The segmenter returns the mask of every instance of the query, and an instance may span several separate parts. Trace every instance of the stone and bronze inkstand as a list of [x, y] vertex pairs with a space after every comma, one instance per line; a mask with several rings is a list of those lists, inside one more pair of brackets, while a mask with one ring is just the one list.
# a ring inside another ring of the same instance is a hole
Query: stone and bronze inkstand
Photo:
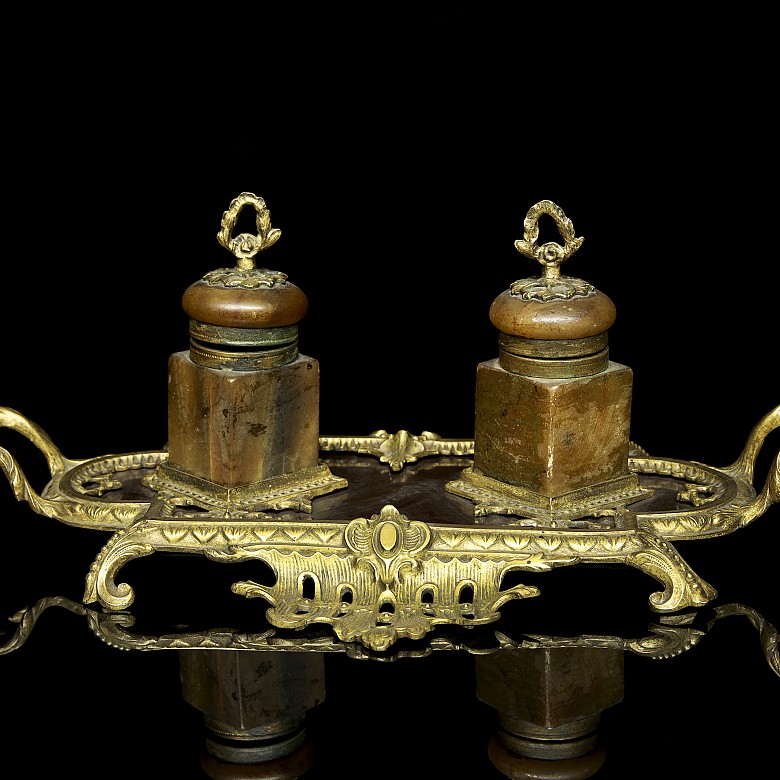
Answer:
[[[16, 497], [42, 516], [72, 526], [111, 533], [86, 574], [83, 600], [71, 610], [88, 615], [90, 627], [106, 644], [126, 650], [177, 650], [184, 699], [204, 716], [201, 767], [213, 780], [290, 780], [306, 776], [318, 760], [307, 727], [308, 710], [326, 704], [324, 652], [377, 660], [426, 656], [436, 649], [473, 653], [477, 698], [495, 712], [498, 727], [485, 749], [494, 768], [507, 778], [587, 778], [597, 773], [605, 758], [599, 737], [600, 715], [623, 699], [625, 651], [661, 658], [688, 650], [700, 636], [690, 627], [697, 610], [715, 601], [718, 592], [685, 561], [674, 542], [723, 537], [751, 524], [780, 499], [780, 453], [775, 455], [761, 490], [753, 485], [756, 459], [768, 435], [780, 425], [780, 405], [756, 422], [739, 457], [728, 467], [651, 456], [630, 440], [633, 370], [610, 359], [607, 336], [617, 314], [611, 298], [585, 281], [563, 275], [561, 267], [583, 244], [565, 213], [549, 200], [529, 208], [516, 249], [542, 267], [542, 276], [518, 279], [494, 299], [488, 314], [498, 333], [498, 356], [476, 366], [473, 439], [445, 439], [432, 432], [324, 435], [319, 431], [320, 363], [298, 350], [298, 324], [307, 313], [308, 297], [281, 272], [258, 267], [255, 259], [281, 237], [262, 198], [242, 192], [223, 215], [217, 238], [237, 264], [212, 271], [183, 291], [182, 305], [189, 320], [190, 349], [170, 355], [168, 367], [168, 445], [163, 449], [77, 460], [65, 457], [41, 428], [14, 409], [0, 406], [0, 426], [22, 433], [44, 455], [52, 479], [37, 493], [10, 452], [0, 447], [0, 463]], [[527, 636], [503, 612], [521, 615], [525, 599], [545, 599], [545, 571], [593, 564], [631, 568], [662, 585], [646, 601], [662, 622], [650, 638]], [[231, 581], [228, 596], [249, 614], [257, 630], [222, 625], [203, 631], [182, 625], [158, 635], [131, 632], [135, 590], [116, 578], [127, 563], [159, 553], [205, 558], [212, 572], [228, 564], [250, 565], [271, 576]], [[563, 241], [539, 244], [539, 218], [552, 219]], [[766, 630], [765, 657], [780, 677], [776, 632]], [[20, 616], [20, 630], [2, 652], [20, 646], [39, 611]], [[233, 235], [244, 208], [254, 209], [257, 232]]]

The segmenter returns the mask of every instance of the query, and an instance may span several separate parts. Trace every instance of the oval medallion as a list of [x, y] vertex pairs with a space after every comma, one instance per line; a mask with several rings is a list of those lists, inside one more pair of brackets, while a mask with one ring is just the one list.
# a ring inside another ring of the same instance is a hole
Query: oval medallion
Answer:
[[397, 527], [392, 522], [384, 522], [379, 529], [378, 539], [381, 547], [386, 551], [390, 551], [395, 547], [398, 537]]

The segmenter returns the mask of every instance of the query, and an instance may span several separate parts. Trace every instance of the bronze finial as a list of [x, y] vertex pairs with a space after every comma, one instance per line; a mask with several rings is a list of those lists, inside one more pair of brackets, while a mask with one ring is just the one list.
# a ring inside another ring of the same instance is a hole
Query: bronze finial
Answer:
[[[551, 281], [560, 277], [560, 265], [581, 247], [584, 237], [575, 237], [574, 225], [566, 216], [562, 209], [550, 200], [542, 200], [531, 207], [527, 213], [524, 223], [524, 240], [515, 240], [515, 247], [523, 254], [538, 261], [544, 268], [544, 279]], [[535, 245], [539, 236], [538, 219], [543, 214], [548, 214], [553, 218], [564, 241], [564, 247], [555, 242], [549, 242], [539, 246]]]
[[[237, 266], [242, 269], [250, 269], [255, 267], [254, 257], [258, 252], [268, 248], [276, 242], [282, 233], [279, 229], [271, 227], [270, 212], [267, 208], [263, 199], [249, 192], [243, 192], [231, 202], [229, 209], [224, 212], [221, 223], [221, 228], [217, 236], [219, 243], [233, 253], [237, 259]], [[256, 211], [256, 224], [258, 231], [258, 235], [243, 233], [231, 238], [231, 234], [235, 227], [241, 210], [246, 204], [254, 207]]]
[[[271, 246], [281, 237], [281, 230], [271, 227], [270, 214], [263, 199], [249, 192], [243, 192], [232, 201], [228, 210], [223, 213], [220, 230], [216, 239], [236, 257], [237, 263], [233, 268], [219, 268], [204, 275], [203, 281], [210, 285], [229, 288], [238, 287], [252, 289], [263, 287], [267, 288], [286, 285], [287, 274], [266, 268], [255, 268], [255, 254]], [[243, 233], [233, 237], [231, 235], [236, 226], [239, 214], [245, 205], [251, 205], [256, 210], [256, 223], [258, 234]]]
[[[574, 225], [566, 216], [562, 209], [550, 200], [542, 200], [530, 208], [524, 221], [524, 240], [515, 240], [515, 247], [523, 254], [538, 261], [543, 267], [544, 271], [541, 277], [520, 279], [511, 284], [509, 290], [511, 296], [533, 301], [567, 300], [576, 297], [589, 296], [595, 291], [593, 286], [583, 280], [560, 275], [560, 265], [579, 249], [584, 241], [584, 237], [575, 237]], [[536, 243], [539, 236], [538, 219], [543, 214], [548, 214], [553, 218], [564, 241], [563, 246], [555, 242], [549, 242], [540, 246]]]

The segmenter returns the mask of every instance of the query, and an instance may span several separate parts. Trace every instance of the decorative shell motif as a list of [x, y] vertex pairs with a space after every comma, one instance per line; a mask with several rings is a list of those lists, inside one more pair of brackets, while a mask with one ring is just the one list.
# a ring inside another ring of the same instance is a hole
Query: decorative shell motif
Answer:
[[204, 275], [203, 279], [208, 285], [233, 288], [242, 287], [240, 288], [254, 289], [260, 287], [271, 287], [284, 285], [288, 277], [285, 273], [264, 268], [252, 268], [248, 269], [232, 268], [219, 268]]
[[356, 565], [367, 565], [373, 569], [377, 578], [386, 588], [390, 588], [391, 584], [399, 580], [401, 569], [408, 566], [415, 570], [419, 564], [417, 557], [430, 543], [431, 535], [429, 527], [424, 523], [417, 521], [410, 521], [392, 505], [385, 505], [378, 515], [373, 515], [370, 520], [358, 518], [350, 522], [345, 531], [345, 543], [354, 555]]
[[591, 294], [595, 291], [595, 287], [589, 283], [573, 277], [561, 276], [555, 279], [531, 278], [517, 280], [510, 285], [510, 294], [525, 300], [536, 300], [544, 302], [557, 299], [566, 300], [576, 297], [584, 297]]

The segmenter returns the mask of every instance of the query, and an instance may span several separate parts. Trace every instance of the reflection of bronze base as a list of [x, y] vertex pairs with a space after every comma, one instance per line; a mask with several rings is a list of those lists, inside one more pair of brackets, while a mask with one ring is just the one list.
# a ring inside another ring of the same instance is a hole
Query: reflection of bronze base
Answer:
[[605, 758], [605, 752], [602, 746], [580, 756], [555, 760], [550, 760], [517, 756], [510, 752], [497, 736], [492, 736], [488, 746], [488, 755], [492, 764], [509, 780], [581, 780], [592, 777], [603, 765]]
[[251, 764], [236, 764], [221, 761], [205, 751], [201, 755], [201, 766], [206, 774], [213, 780], [296, 780], [313, 766], [315, 758], [315, 748], [312, 742], [306, 742], [291, 754], [266, 762]]

